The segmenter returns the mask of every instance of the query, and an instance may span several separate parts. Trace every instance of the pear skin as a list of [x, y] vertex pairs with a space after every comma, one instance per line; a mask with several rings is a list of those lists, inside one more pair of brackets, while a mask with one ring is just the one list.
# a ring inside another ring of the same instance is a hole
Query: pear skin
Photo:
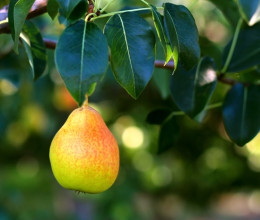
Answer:
[[57, 133], [54, 138], [51, 144], [49, 156], [53, 173], [60, 185], [67, 189], [88, 193], [100, 193], [110, 188], [116, 179], [119, 169], [119, 151], [117, 141], [107, 127], [99, 113], [91, 107], [82, 105], [83, 106], [74, 110], [70, 115], [65, 123]]

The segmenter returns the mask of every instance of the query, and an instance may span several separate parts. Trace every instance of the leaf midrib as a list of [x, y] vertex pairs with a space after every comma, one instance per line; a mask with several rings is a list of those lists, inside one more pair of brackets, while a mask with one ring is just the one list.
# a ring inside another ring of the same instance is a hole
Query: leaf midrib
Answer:
[[194, 86], [192, 97], [192, 112], [195, 108], [196, 98], [197, 85], [199, 83], [197, 83], [198, 81], [200, 70], [203, 59], [200, 59], [200, 60], [196, 69], [194, 80], [193, 86]]
[[[163, 25], [159, 16], [158, 15], [156, 10], [149, 4], [149, 6], [150, 6], [152, 10], [152, 14], [154, 15], [154, 19], [156, 17], [159, 24], [160, 30], [157, 31], [159, 32], [157, 33], [162, 32], [163, 36], [163, 38], [162, 40], [160, 35], [159, 33], [158, 36], [159, 38], [162, 43], [164, 43], [163, 47], [163, 48], [165, 52], [166, 55], [166, 50], [165, 46], [166, 42], [166, 38], [165, 34], [163, 30]], [[156, 28], [156, 25], [155, 26]], [[164, 42], [163, 41], [164, 39]]]
[[[177, 60], [178, 61], [174, 60], [175, 64], [175, 68], [174, 71], [178, 68], [177, 67], [179, 61], [180, 51], [180, 44], [178, 35], [175, 23], [174, 22], [170, 13], [169, 14], [169, 10], [165, 9], [169, 18], [170, 18], [171, 23], [172, 22], [174, 29], [177, 41], [177, 47], [176, 45], [177, 51]], [[172, 48], [172, 53], [174, 53], [174, 48]], [[173, 56], [174, 58], [174, 55]]]
[[245, 121], [246, 110], [246, 106], [248, 93], [248, 88], [246, 87], [244, 87], [243, 98], [243, 103], [242, 112], [242, 116], [241, 120], [242, 119], [241, 123], [240, 132], [240, 137], [243, 137], [244, 121]]
[[84, 62], [83, 64], [84, 57], [85, 43], [84, 43], [86, 35], [86, 32], [87, 22], [84, 22], [84, 26], [82, 40], [81, 54], [80, 69], [80, 75], [79, 90], [79, 100], [82, 100], [82, 96], [81, 98], [82, 94], [81, 94], [82, 92], [82, 82], [83, 72]]
[[133, 85], [135, 94], [136, 95], [135, 79], [135, 77], [132, 63], [131, 58], [130, 52], [128, 44], [128, 42], [126, 34], [125, 28], [121, 15], [118, 14], [118, 16], [120, 20], [122, 27], [125, 40], [126, 44], [128, 57], [132, 73], [132, 74], [134, 81]]

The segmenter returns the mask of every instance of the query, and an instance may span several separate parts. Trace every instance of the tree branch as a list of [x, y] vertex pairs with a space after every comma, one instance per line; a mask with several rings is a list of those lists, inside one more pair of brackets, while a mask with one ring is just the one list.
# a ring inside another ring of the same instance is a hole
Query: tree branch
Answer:
[[[33, 6], [31, 10], [27, 16], [27, 19], [31, 19], [41, 15], [47, 12], [47, 1], [40, 1], [38, 0]], [[11, 32], [10, 28], [8, 23], [5, 23], [0, 25], [0, 34], [9, 33]], [[8, 13], [7, 9], [3, 12], [1, 13], [6, 13], [6, 18]]]
[[47, 48], [49, 49], [53, 49], [53, 51], [56, 47], [57, 42], [55, 40], [45, 39], [44, 38], [44, 42]]
[[[174, 61], [172, 61], [168, 62], [165, 66], [165, 61], [159, 60], [155, 60], [154, 66], [157, 68], [171, 69], [172, 71], [174, 68]], [[229, 78], [226, 78], [224, 74], [222, 73], [220, 74], [219, 74], [217, 78], [219, 82], [233, 86], [231, 85], [233, 85], [238, 82], [234, 80]], [[56, 44], [57, 42], [53, 40], [45, 39], [44, 40], [45, 44], [47, 48], [51, 49], [55, 49], [56, 48]]]
[[[29, 13], [27, 17], [27, 19], [31, 19], [41, 15], [47, 12], [47, 1], [45, 0], [37, 0], [32, 9]], [[172, 69], [173, 71], [174, 67], [174, 61], [172, 61], [168, 62], [165, 66], [165, 62], [160, 60], [156, 60], [154, 64], [155, 67], [157, 68]], [[219, 76], [218, 74], [218, 81], [224, 83], [224, 84], [233, 85], [237, 82], [236, 81], [232, 79], [226, 78], [224, 74], [222, 72]], [[48, 49], [55, 49], [56, 47], [57, 42], [53, 40], [48, 39], [44, 39], [45, 44]], [[8, 23], [3, 23], [5, 24], [0, 25], [0, 34], [5, 33], [10, 34], [11, 32], [10, 28]], [[89, 0], [89, 4], [88, 13], [94, 12], [93, 11], [94, 7], [93, 2], [93, 0]]]

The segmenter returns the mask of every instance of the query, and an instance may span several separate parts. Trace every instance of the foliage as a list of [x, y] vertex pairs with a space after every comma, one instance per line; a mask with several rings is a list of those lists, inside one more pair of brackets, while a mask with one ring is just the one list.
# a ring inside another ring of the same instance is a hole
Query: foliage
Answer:
[[[191, 202], [205, 204], [217, 193], [224, 192], [232, 184], [237, 187], [253, 187], [258, 183], [257, 173], [248, 168], [246, 160], [257, 170], [257, 164], [251, 156], [243, 156], [238, 149], [232, 147], [232, 143], [227, 141], [226, 131], [231, 141], [240, 146], [245, 145], [256, 136], [260, 128], [259, 102], [260, 90], [259, 58], [260, 46], [259, 0], [250, 1], [234, 0], [210, 0], [226, 18], [225, 25], [233, 30], [229, 42], [225, 41], [224, 48], [211, 41], [202, 31], [193, 16], [195, 12], [185, 6], [169, 3], [157, 7], [155, 1], [139, 1], [132, 7], [116, 8], [108, 11], [109, 5], [102, 5], [101, 9], [90, 1], [82, 0], [72, 1], [48, 0], [47, 10], [49, 17], [30, 19], [30, 9], [33, 3], [37, 5], [37, 1], [10, 0], [9, 8], [9, 31], [5, 29], [6, 35], [0, 34], [0, 92], [6, 94], [17, 91], [13, 96], [1, 95], [0, 122], [0, 132], [8, 134], [6, 138], [0, 137], [4, 144], [17, 146], [24, 140], [24, 145], [30, 146], [25, 151], [38, 156], [45, 164], [48, 158], [47, 148], [52, 136], [64, 121], [68, 113], [73, 108], [67, 102], [68, 93], [61, 92], [60, 84], [55, 85], [61, 77], [71, 95], [80, 106], [83, 102], [86, 92], [92, 101], [110, 100], [102, 106], [104, 115], [109, 114], [107, 122], [118, 136], [120, 142], [124, 126], [129, 125], [142, 127], [148, 139], [149, 147], [141, 152], [134, 152], [122, 149], [122, 171], [118, 185], [126, 191], [121, 192], [111, 189], [104, 201], [96, 200], [100, 207], [111, 207], [112, 213], [109, 217], [113, 219], [121, 213], [114, 207], [120, 207], [130, 219], [138, 219], [128, 208], [128, 202], [140, 188], [151, 193], [163, 193], [170, 191]], [[13, 164], [21, 154], [15, 147], [11, 150], [2, 148], [0, 153], [7, 156]], [[167, 171], [166, 167], [171, 167], [171, 172], [176, 174], [172, 185], [167, 185]], [[144, 172], [149, 161], [158, 165], [158, 169]], [[58, 39], [55, 51], [51, 51], [48, 39]], [[162, 59], [164, 69], [155, 68], [157, 59]], [[112, 204], [110, 199], [116, 197], [121, 204]], [[135, 122], [128, 118], [119, 116], [130, 113]], [[47, 117], [39, 109], [39, 105], [49, 113]], [[8, 182], [12, 182], [14, 177], [4, 174]], [[36, 115], [40, 116], [33, 123], [29, 120]], [[19, 183], [15, 182], [10, 187], [13, 191]], [[0, 7], [7, 5], [9, 1], [1, 1]], [[31, 137], [25, 132], [30, 129], [34, 133]], [[1, 21], [0, 30], [4, 28], [6, 21]], [[48, 124], [47, 128], [42, 128], [38, 123]], [[48, 174], [42, 173], [42, 178], [48, 178]], [[147, 123], [142, 122], [147, 114]], [[101, 213], [101, 219], [108, 218]], [[161, 179], [157, 183], [156, 175]], [[33, 98], [33, 105], [28, 100]], [[93, 6], [92, 11], [85, 12]], [[40, 197], [45, 198], [42, 191]], [[14, 192], [13, 200], [17, 199]], [[221, 128], [224, 123], [225, 131]], [[57, 69], [59, 74], [54, 74]]]
[[[135, 12], [148, 9], [134, 9], [122, 11], [117, 11], [106, 14], [101, 14], [109, 4], [100, 11], [92, 1], [77, 0], [79, 1], [49, 1], [47, 8], [52, 20], [59, 10], [60, 21], [67, 25], [57, 44], [56, 55], [56, 66], [65, 83], [67, 88], [79, 105], [84, 102], [85, 94], [91, 95], [94, 91], [96, 85], [104, 75], [107, 69], [108, 45], [110, 49], [110, 65], [116, 80], [133, 98], [137, 99], [141, 94], [151, 79], [154, 71], [155, 51], [155, 34], [147, 22]], [[171, 80], [171, 94], [179, 109], [194, 118], [206, 108], [215, 89], [216, 81], [218, 74], [223, 79], [224, 75], [243, 71], [256, 68], [259, 63], [259, 49], [260, 44], [258, 36], [260, 31], [259, 20], [259, 1], [240, 1], [236, 3], [229, 1], [237, 8], [233, 16], [225, 11], [225, 2], [217, 2], [213, 1], [228, 18], [232, 25], [236, 22], [237, 26], [232, 39], [223, 52], [223, 67], [215, 70], [214, 60], [209, 58], [203, 58], [199, 62], [200, 54], [200, 48], [198, 40], [198, 31], [192, 15], [185, 6], [166, 3], [160, 8], [146, 2], [142, 1], [150, 9], [157, 35], [164, 52], [165, 66], [173, 57], [174, 63], [174, 72]], [[8, 13], [9, 23], [14, 43], [14, 50], [18, 53], [18, 39], [21, 34], [35, 80], [41, 76], [46, 65], [46, 52], [40, 33], [32, 22], [25, 22], [26, 17], [34, 1], [11, 0]], [[101, 19], [111, 16], [104, 26], [104, 35], [95, 24]], [[229, 126], [227, 132], [235, 143], [242, 145], [246, 143], [233, 138], [236, 131]], [[223, 106], [223, 114], [226, 110], [230, 104], [235, 115], [237, 108], [226, 100]], [[246, 135], [251, 132], [245, 132], [247, 142], [259, 132], [260, 125], [254, 129], [254, 135]], [[84, 22], [82, 18], [89, 2], [89, 7], [93, 5], [91, 13], [87, 15]], [[224, 117], [226, 126], [233, 123], [230, 118]], [[249, 123], [244, 129], [250, 131], [254, 126]], [[259, 114], [254, 114], [256, 122], [260, 118]], [[242, 104], [242, 108], [248, 108], [246, 102]], [[243, 82], [246, 87], [247, 83], [245, 79]], [[258, 82], [249, 81], [254, 85]], [[243, 96], [238, 97], [243, 101]], [[254, 108], [250, 111], [254, 113]], [[25, 40], [24, 35], [28, 37]]]

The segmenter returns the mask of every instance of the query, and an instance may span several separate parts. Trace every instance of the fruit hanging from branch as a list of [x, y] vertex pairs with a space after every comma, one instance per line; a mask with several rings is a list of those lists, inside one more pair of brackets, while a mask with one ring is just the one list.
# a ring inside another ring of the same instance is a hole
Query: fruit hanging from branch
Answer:
[[55, 136], [51, 144], [50, 151], [50, 160], [53, 173], [58, 182], [65, 188], [81, 192], [90, 193], [99, 193], [108, 189], [114, 182], [118, 174], [119, 166], [119, 151], [116, 139], [114, 137], [107, 127], [100, 114], [94, 109], [90, 107], [86, 101], [83, 106], [74, 110], [70, 115], [65, 123]]

